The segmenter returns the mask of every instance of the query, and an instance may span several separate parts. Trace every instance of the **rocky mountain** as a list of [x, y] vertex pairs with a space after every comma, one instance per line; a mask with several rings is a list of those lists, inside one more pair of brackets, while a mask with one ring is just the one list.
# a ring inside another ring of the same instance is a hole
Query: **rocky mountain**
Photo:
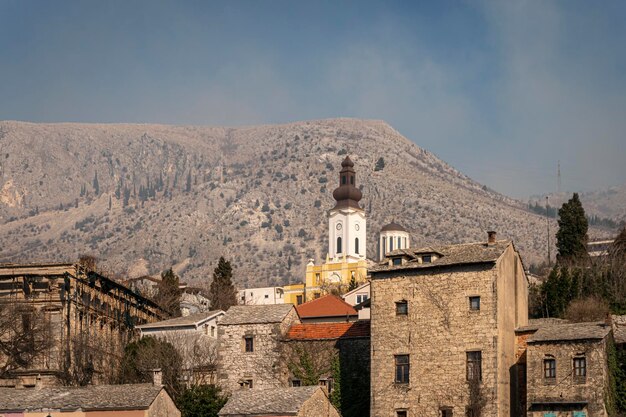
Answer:
[[[237, 128], [124, 124], [36, 124], [8, 121], [0, 122], [0, 262], [74, 261], [80, 254], [95, 255], [106, 269], [125, 275], [154, 274], [172, 265], [186, 282], [207, 282], [220, 255], [232, 260], [239, 285], [271, 285], [302, 280], [308, 258], [324, 259], [327, 249], [327, 210], [333, 206], [332, 191], [338, 184], [339, 164], [347, 153], [354, 162], [368, 220], [368, 257], [375, 258], [377, 231], [392, 219], [404, 225], [411, 232], [413, 245], [484, 240], [488, 229], [498, 230], [499, 238], [513, 238], [528, 264], [542, 260], [546, 251], [546, 219], [528, 211], [525, 204], [496, 193], [474, 181], [415, 144], [383, 122], [348, 119], [335, 119], [287, 124]], [[380, 157], [384, 159], [384, 168], [375, 170]]]
[[[585, 210], [586, 214], [590, 216], [596, 216], [602, 219], [609, 219], [617, 223], [626, 222], [626, 183], [619, 186], [610, 187], [605, 189], [579, 193], [580, 198]], [[571, 192], [556, 193], [548, 194], [550, 206], [559, 207], [573, 196]], [[545, 206], [545, 199], [546, 195], [529, 197], [529, 203], [534, 204], [536, 203], [543, 207]]]

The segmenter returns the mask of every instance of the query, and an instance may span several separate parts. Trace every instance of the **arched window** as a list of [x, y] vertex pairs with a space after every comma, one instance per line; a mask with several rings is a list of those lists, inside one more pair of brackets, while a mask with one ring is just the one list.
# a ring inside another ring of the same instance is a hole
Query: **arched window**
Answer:
[[394, 241], [393, 237], [390, 237], [389, 240], [389, 250], [390, 252], [393, 251], [393, 245]]
[[387, 239], [388, 238], [384, 237], [382, 239], [382, 255], [385, 256], [387, 252]]
[[355, 238], [355, 253], [358, 254], [359, 254], [359, 239], [357, 238]]
[[403, 247], [401, 243], [401, 237], [398, 237], [398, 243], [397, 241], [398, 246], [396, 246], [400, 249], [403, 248]]
[[341, 252], [342, 254], [342, 239], [341, 237], [337, 237], [336, 249], [336, 253], [340, 254]]
[[345, 175], [341, 177], [342, 186], [343, 184], [344, 186], [347, 182], [346, 177]]

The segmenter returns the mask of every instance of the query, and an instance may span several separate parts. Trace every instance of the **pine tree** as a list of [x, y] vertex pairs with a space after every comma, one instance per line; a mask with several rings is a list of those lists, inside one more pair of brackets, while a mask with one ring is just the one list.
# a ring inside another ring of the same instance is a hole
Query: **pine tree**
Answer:
[[558, 223], [559, 229], [556, 235], [557, 239], [558, 258], [559, 262], [564, 262], [578, 260], [587, 258], [586, 244], [588, 239], [587, 235], [588, 223], [585, 213], [577, 193], [574, 193], [572, 198], [558, 210], [559, 218]]
[[379, 171], [383, 170], [385, 166], [385, 162], [383, 157], [380, 157], [377, 161], [375, 166], [374, 171]]
[[160, 282], [157, 289], [157, 293], [155, 301], [164, 309], [169, 312], [172, 316], [177, 317], [181, 315], [180, 310], [180, 298], [181, 292], [179, 288], [179, 277], [175, 274], [171, 268], [170, 269], [162, 273]]
[[358, 286], [357, 282], [356, 281], [354, 273], [351, 277], [349, 284], [348, 291], [349, 292], [357, 288]]
[[98, 179], [97, 172], [96, 170], [93, 182], [93, 186], [94, 192], [96, 196], [99, 195], [100, 190], [99, 188], [99, 184]]
[[222, 310], [226, 311], [230, 307], [237, 304], [237, 301], [235, 288], [232, 282], [232, 267], [229, 261], [225, 261], [224, 257], [220, 257], [218, 264], [214, 270], [213, 275], [213, 280], [211, 283], [209, 291], [209, 297], [212, 310]]

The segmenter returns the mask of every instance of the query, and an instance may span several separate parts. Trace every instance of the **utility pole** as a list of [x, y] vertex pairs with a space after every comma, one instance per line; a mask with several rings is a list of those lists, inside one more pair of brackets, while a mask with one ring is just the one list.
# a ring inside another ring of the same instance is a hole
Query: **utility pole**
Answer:
[[546, 196], [546, 214], [547, 234], [547, 251], [548, 267], [551, 263], [551, 256], [550, 237], [550, 231], [549, 210], [549, 198], [550, 197]]

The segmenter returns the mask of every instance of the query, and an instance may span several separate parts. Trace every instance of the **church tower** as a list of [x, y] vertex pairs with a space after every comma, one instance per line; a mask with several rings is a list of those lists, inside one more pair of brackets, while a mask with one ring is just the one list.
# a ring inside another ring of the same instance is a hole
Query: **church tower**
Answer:
[[359, 204], [363, 194], [356, 186], [356, 174], [354, 168], [354, 163], [347, 156], [341, 164], [342, 168], [339, 174], [339, 185], [332, 194], [337, 203], [329, 212], [329, 229], [328, 233], [329, 243], [329, 261], [338, 262], [344, 259], [348, 261], [358, 261], [366, 258], [366, 224], [365, 213]]
[[366, 223], [365, 212], [359, 205], [362, 195], [361, 191], [356, 187], [356, 173], [354, 169], [354, 164], [348, 156], [342, 162], [339, 174], [339, 184], [333, 193], [335, 204], [333, 208], [329, 210], [328, 231], [328, 253], [324, 262], [316, 265], [311, 258], [306, 267], [306, 274], [304, 288], [304, 301], [309, 301], [329, 292], [337, 290], [344, 293], [353, 279], [358, 284], [364, 283], [367, 279], [366, 240]]

